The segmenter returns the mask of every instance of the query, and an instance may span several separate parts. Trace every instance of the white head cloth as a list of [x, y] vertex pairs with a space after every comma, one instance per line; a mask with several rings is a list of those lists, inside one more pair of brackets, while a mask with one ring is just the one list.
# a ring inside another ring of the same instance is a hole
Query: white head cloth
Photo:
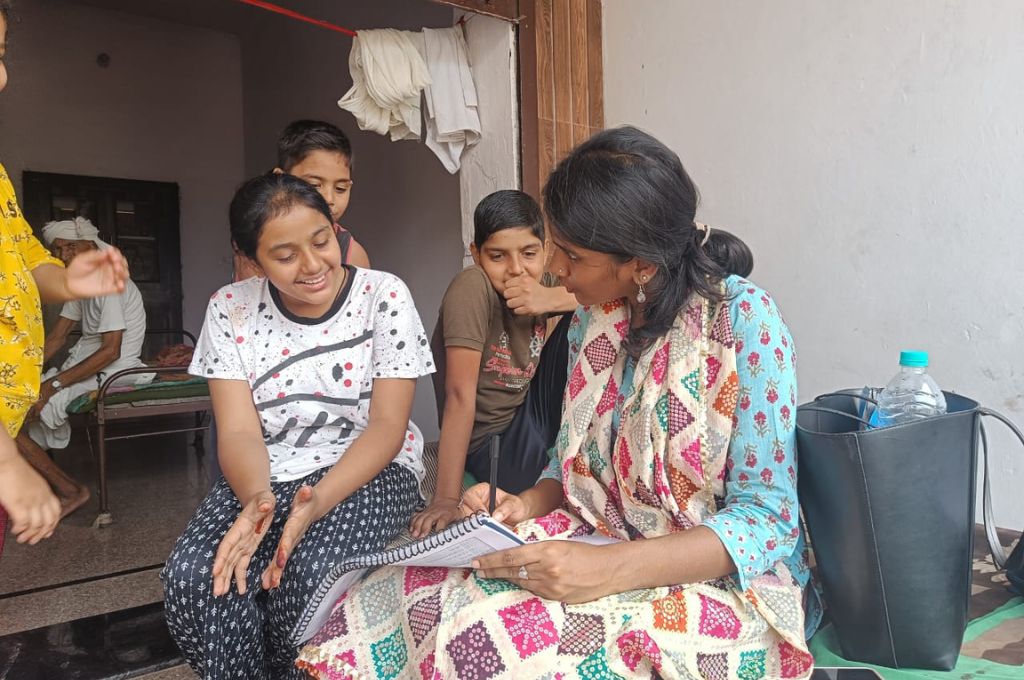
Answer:
[[93, 241], [101, 250], [111, 247], [98, 237], [99, 231], [87, 218], [77, 216], [73, 220], [51, 221], [42, 228], [42, 238], [49, 247], [55, 239], [74, 240], [84, 240]]

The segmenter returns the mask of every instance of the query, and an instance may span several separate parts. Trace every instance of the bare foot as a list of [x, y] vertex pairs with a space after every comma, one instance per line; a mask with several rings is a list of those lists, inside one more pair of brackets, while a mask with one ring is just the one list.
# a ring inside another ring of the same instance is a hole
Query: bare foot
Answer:
[[90, 497], [90, 490], [84, 485], [79, 487], [75, 495], [68, 498], [60, 497], [61, 507], [61, 512], [60, 519], [64, 519], [78, 509], [88, 501]]

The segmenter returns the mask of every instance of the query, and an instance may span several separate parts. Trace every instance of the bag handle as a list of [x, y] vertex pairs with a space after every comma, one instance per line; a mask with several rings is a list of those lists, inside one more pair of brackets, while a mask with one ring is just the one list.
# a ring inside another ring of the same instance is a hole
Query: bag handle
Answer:
[[[997, 533], [992, 504], [987, 435], [981, 418], [979, 417], [977, 427], [982, 444], [983, 462], [983, 513], [986, 536], [995, 566], [1000, 569], [1004, 568], [1008, 557], [1000, 541]], [[1024, 433], [1010, 420], [998, 412], [984, 407], [979, 407], [978, 411], [983, 416], [995, 418], [1011, 429], [1019, 441], [1024, 445]]]
[[805, 411], [822, 412], [847, 417], [858, 421], [867, 426], [871, 426], [870, 420], [864, 418], [844, 411], [816, 405], [821, 400], [828, 397], [848, 397], [868, 402], [873, 404], [877, 407], [878, 402], [873, 398], [858, 394], [838, 392], [832, 392], [818, 395], [812, 403], [800, 406], [800, 410]]

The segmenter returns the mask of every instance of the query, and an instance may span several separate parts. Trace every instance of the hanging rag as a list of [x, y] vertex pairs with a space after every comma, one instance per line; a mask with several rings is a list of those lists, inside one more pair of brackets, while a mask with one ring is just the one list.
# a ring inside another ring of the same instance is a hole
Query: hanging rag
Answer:
[[426, 113], [426, 144], [438, 157], [450, 173], [454, 174], [459, 170], [463, 151], [478, 142], [481, 134], [481, 125], [478, 113], [477, 93], [470, 66], [467, 46], [460, 27], [438, 29], [424, 28], [422, 32], [425, 60], [432, 83], [425, 89]]
[[421, 135], [420, 99], [423, 88], [431, 83], [428, 69], [408, 32], [391, 29], [359, 30], [353, 42], [349, 58], [349, 66], [353, 83], [352, 87], [338, 102], [339, 107], [354, 114], [360, 130], [369, 130], [382, 135], [389, 134], [392, 141], [404, 139], [419, 139]]

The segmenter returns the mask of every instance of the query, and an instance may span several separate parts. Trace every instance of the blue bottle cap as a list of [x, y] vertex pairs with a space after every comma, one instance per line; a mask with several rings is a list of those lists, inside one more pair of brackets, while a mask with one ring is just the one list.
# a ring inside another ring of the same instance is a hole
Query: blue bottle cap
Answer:
[[928, 353], [924, 351], [908, 350], [910, 351], [901, 351], [899, 365], [906, 367], [927, 367], [929, 363], [928, 357]]

